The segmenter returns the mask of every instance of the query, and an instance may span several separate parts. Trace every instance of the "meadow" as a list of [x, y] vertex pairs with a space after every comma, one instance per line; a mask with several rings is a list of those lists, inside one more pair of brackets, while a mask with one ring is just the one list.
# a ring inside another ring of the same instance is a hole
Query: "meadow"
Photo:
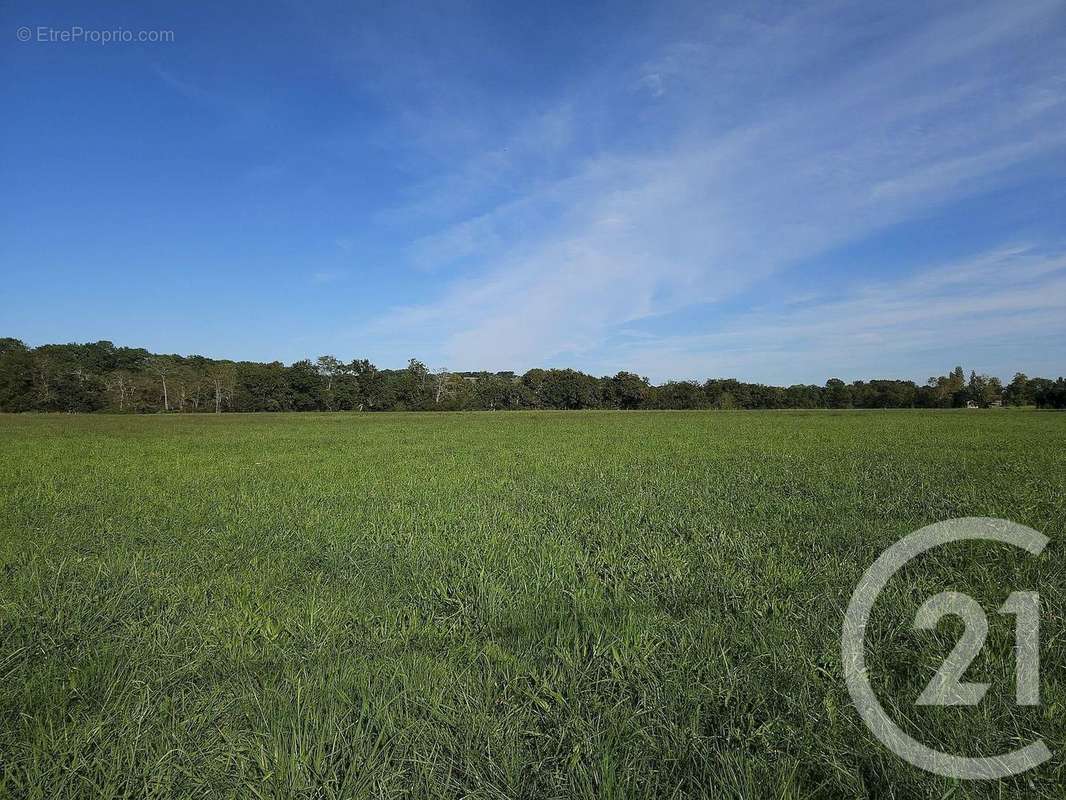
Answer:
[[[574, 412], [93, 416], [0, 415], [0, 797], [459, 798], [880, 798], [1063, 797], [1066, 793], [1066, 673], [1063, 598], [1066, 587], [1066, 416], [1055, 412], [983, 411], [703, 412]], [[886, 708], [914, 736], [957, 754], [994, 754], [1042, 736], [1056, 756], [1032, 773], [996, 782], [960, 782], [923, 773], [890, 753], [865, 729], [846, 692], [838, 653], [842, 613], [861, 574], [889, 544], [928, 523], [961, 516], [999, 516], [1033, 527], [1053, 540], [1039, 560], [982, 542], [929, 554], [894, 580], [878, 606], [868, 639], [871, 672]], [[989, 613], [989, 640], [967, 677], [993, 684], [977, 708], [916, 708], [912, 703], [962, 631], [946, 620], [934, 634], [910, 629], [917, 606], [946, 587], [973, 594]], [[1012, 622], [993, 612], [1015, 588], [1042, 594], [1043, 692], [1039, 707], [1015, 706]]]

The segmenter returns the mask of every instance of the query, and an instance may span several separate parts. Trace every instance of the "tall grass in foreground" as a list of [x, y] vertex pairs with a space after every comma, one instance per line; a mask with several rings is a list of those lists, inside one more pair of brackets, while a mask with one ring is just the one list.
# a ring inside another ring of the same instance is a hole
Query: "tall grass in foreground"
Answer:
[[[1066, 415], [1003, 412], [581, 413], [92, 417], [0, 417], [0, 797], [506, 798], [637, 797], [1062, 797], [1066, 792], [1066, 669], [1064, 663]], [[860, 575], [885, 547], [924, 524], [959, 516], [1002, 516], [1043, 531], [1053, 542], [1038, 562], [991, 544], [954, 547], [911, 566], [881, 600], [868, 638], [873, 679], [887, 707], [910, 733], [949, 752], [992, 755], [1041, 735], [1057, 756], [1034, 773], [997, 783], [952, 782], [920, 772], [891, 755], [864, 729], [845, 692], [838, 652], [842, 612]], [[986, 700], [974, 709], [915, 709], [913, 701], [962, 631], [946, 621], [934, 636], [909, 629], [923, 599], [947, 588], [971, 593], [990, 613], [990, 639], [967, 678], [994, 682]], [[993, 614], [1011, 589], [1043, 593], [1043, 705], [1032, 710], [1013, 706], [1012, 621]]]

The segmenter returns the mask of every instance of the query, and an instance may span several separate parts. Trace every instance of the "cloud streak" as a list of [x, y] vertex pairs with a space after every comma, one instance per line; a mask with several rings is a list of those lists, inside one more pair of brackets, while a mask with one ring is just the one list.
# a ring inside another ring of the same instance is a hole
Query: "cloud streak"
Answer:
[[[698, 306], [710, 309], [686, 341], [704, 343], [677, 364], [688, 374], [704, 374], [717, 363], [712, 348], [733, 341], [715, 307], [775, 274], [888, 227], [913, 220], [968, 196], [990, 191], [1045, 160], [1062, 156], [1066, 142], [1066, 58], [1053, 32], [1063, 17], [1058, 3], [986, 4], [936, 18], [907, 20], [889, 31], [885, 41], [855, 46], [871, 21], [838, 21], [838, 10], [829, 5], [777, 20], [755, 21], [736, 14], [710, 20], [699, 42], [688, 36], [663, 44], [657, 57], [633, 66], [637, 81], [598, 74], [584, 86], [602, 86], [603, 107], [575, 106], [573, 96], [559, 100], [567, 113], [567, 134], [552, 141], [552, 159], [569, 158], [566, 174], [547, 182], [523, 180], [516, 167], [503, 199], [416, 240], [411, 261], [421, 269], [455, 270], [455, 278], [430, 302], [392, 309], [368, 325], [369, 332], [404, 331], [412, 346], [438, 343], [432, 359], [461, 368], [521, 368], [552, 362], [616, 363], [610, 352], [624, 327]], [[469, 208], [486, 172], [503, 167], [500, 153], [477, 154], [441, 182], [419, 208], [446, 208], [452, 195]], [[620, 92], [638, 104], [626, 109], [645, 136], [621, 136], [599, 147], [576, 146], [594, 119], [617, 116]], [[1046, 293], [1018, 291], [1010, 296], [1039, 316], [1046, 308]], [[654, 351], [636, 352], [652, 370]], [[823, 306], [823, 312], [850, 313], [852, 307]], [[782, 70], [789, 73], [788, 92], [780, 86]]]
[[[879, 375], [921, 379], [946, 369], [959, 352], [968, 352], [976, 361], [971, 366], [1006, 377], [1018, 367], [1012, 347], [1016, 342], [1043, 343], [1039, 365], [1049, 374], [1061, 371], [1061, 349], [1052, 345], [1066, 336], [1066, 252], [1049, 253], [1027, 246], [995, 250], [955, 262], [928, 268], [904, 280], [871, 282], [837, 297], [806, 297], [802, 302], [734, 315], [714, 334], [641, 338], [620, 349], [618, 369], [625, 365], [659, 376], [742, 375], [770, 371], [786, 382], [822, 382], [826, 377], [825, 364], [835, 365], [833, 371], [848, 379]], [[893, 367], [905, 354], [914, 366], [905, 372]]]

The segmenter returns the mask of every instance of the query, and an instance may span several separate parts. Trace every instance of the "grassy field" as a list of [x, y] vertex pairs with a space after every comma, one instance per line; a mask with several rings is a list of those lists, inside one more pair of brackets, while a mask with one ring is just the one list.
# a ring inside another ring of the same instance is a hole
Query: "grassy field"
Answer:
[[[602, 797], [1063, 797], [1066, 792], [1066, 569], [1066, 415], [1034, 412], [641, 412], [0, 417], [0, 797], [312, 797], [525, 798]], [[960, 516], [1004, 516], [1053, 538], [1040, 560], [976, 542], [929, 554], [892, 582], [871, 624], [869, 664], [884, 703], [904, 728], [923, 741], [963, 754], [994, 754], [1042, 736], [1056, 756], [1028, 775], [992, 784], [937, 779], [905, 764], [871, 737], [851, 705], [840, 671], [839, 640], [843, 610], [863, 571], [886, 546], [927, 523]], [[973, 594], [990, 614], [990, 640], [966, 677], [994, 683], [978, 708], [916, 709], [912, 703], [962, 630], [946, 621], [935, 634], [910, 629], [922, 600], [948, 587]], [[993, 612], [1015, 588], [1039, 589], [1043, 597], [1043, 705], [1015, 707], [1012, 620]]]

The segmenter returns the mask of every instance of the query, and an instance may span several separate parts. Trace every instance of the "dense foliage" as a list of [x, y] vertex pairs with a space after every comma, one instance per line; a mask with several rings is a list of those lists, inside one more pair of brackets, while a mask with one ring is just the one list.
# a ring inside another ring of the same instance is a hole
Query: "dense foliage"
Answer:
[[971, 373], [968, 381], [961, 367], [921, 385], [901, 380], [842, 381], [833, 377], [823, 385], [770, 386], [725, 379], [668, 382], [658, 387], [634, 373], [622, 372], [610, 377], [597, 377], [570, 369], [532, 369], [520, 376], [513, 373], [431, 371], [414, 358], [404, 370], [378, 369], [366, 359], [343, 362], [332, 356], [286, 364], [215, 360], [199, 356], [157, 355], [140, 348], [117, 347], [108, 341], [83, 344], [50, 344], [31, 349], [17, 339], [0, 339], [0, 411], [125, 412], [321, 411], [354, 410], [653, 409], [940, 408], [1000, 405], [1033, 405], [1046, 408], [1066, 408], [1066, 379], [1029, 378], [1020, 373], [1004, 388], [998, 378]]

